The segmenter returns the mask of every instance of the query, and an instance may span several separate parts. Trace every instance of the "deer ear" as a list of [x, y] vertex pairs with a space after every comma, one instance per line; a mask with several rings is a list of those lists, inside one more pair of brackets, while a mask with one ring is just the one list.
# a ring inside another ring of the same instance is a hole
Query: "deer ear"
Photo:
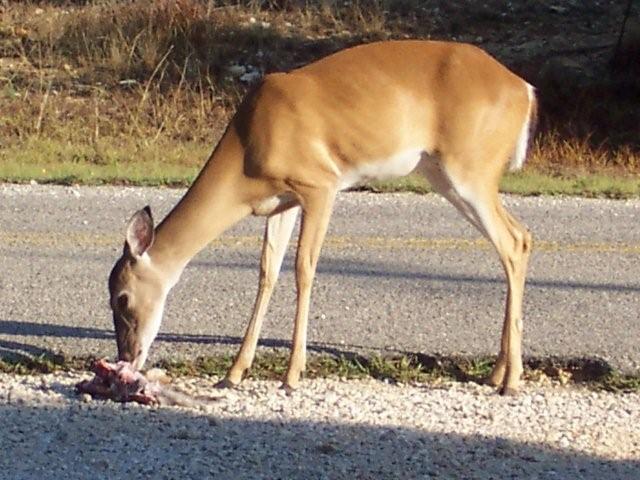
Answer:
[[125, 247], [135, 257], [140, 256], [146, 252], [152, 244], [154, 240], [154, 225], [150, 207], [146, 206], [145, 208], [135, 213], [130, 220], [127, 229]]

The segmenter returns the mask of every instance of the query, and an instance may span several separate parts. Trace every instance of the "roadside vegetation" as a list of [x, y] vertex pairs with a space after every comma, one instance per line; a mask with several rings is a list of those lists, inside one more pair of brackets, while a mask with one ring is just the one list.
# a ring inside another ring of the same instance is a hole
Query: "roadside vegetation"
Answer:
[[[426, 384], [436, 387], [448, 382], [469, 382], [482, 383], [491, 371], [495, 358], [438, 357], [419, 354], [378, 355], [310, 353], [305, 374], [305, 378], [338, 378], [347, 380], [371, 378], [392, 383], [413, 384]], [[626, 375], [613, 371], [605, 362], [595, 359], [558, 359], [552, 358], [538, 359], [525, 359], [525, 372], [522, 378], [527, 382], [549, 386], [580, 386], [593, 389], [623, 393], [640, 391], [640, 377], [632, 375]], [[95, 358], [69, 358], [63, 355], [43, 355], [35, 357], [10, 359], [0, 359], [0, 372], [22, 375], [47, 374], [63, 371], [90, 370]], [[161, 361], [153, 366], [166, 370], [170, 377], [208, 377], [213, 381], [223, 378], [233, 361], [233, 355], [224, 354], [188, 360]], [[258, 354], [251, 369], [247, 374], [248, 378], [264, 380], [281, 380], [286, 370], [289, 357], [287, 352], [275, 350], [265, 350]]]
[[[532, 154], [523, 173], [505, 176], [503, 191], [527, 194], [562, 193], [620, 198], [640, 196], [640, 120], [638, 75], [612, 73], [608, 65], [626, 1], [563, 12], [552, 10], [543, 2], [502, 2], [390, 0], [333, 1], [271, 0], [254, 1], [170, 0], [38, 1], [4, 2], [0, 18], [0, 181], [102, 184], [187, 185], [202, 166], [246, 90], [261, 74], [294, 68], [342, 48], [359, 43], [391, 38], [454, 39], [478, 44], [539, 87], [542, 117]], [[545, 61], [553, 54], [549, 38], [565, 42], [553, 48], [566, 53], [566, 46], [573, 47], [570, 74], [545, 73]], [[428, 187], [413, 177], [398, 182], [371, 184], [364, 188], [379, 191], [409, 190], [423, 193]]]

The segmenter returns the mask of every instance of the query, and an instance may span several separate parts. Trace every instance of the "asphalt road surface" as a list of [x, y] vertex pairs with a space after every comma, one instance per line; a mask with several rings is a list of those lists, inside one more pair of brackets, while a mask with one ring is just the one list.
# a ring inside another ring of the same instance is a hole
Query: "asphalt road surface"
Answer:
[[[504, 309], [505, 281], [496, 254], [447, 202], [433, 195], [344, 193], [339, 197], [320, 262], [313, 293], [309, 330], [310, 348], [335, 352], [374, 351], [398, 351], [450, 355], [496, 354]], [[0, 353], [1, 357], [63, 352], [70, 355], [114, 356], [115, 348], [106, 284], [109, 271], [121, 251], [126, 222], [135, 210], [149, 203], [157, 219], [163, 218], [184, 191], [159, 188], [71, 187], [0, 185]], [[509, 209], [530, 227], [535, 240], [525, 295], [525, 355], [598, 358], [625, 372], [640, 372], [640, 202], [537, 197], [533, 198], [504, 197]], [[188, 358], [237, 349], [254, 302], [263, 220], [249, 217], [193, 258], [169, 298], [161, 333], [152, 348], [150, 360]], [[263, 329], [262, 346], [287, 347], [291, 337], [294, 309], [293, 251], [290, 247]]]

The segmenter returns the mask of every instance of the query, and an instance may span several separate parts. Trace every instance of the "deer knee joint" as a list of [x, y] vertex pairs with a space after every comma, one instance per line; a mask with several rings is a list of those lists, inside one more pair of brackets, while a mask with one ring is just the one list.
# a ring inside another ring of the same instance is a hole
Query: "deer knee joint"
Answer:
[[273, 289], [275, 285], [277, 276], [277, 272], [275, 272], [268, 270], [261, 270], [260, 275], [260, 288], [269, 291]]
[[312, 274], [313, 270], [311, 265], [307, 261], [299, 260], [296, 265], [296, 282], [299, 289], [310, 287], [312, 280]]
[[533, 242], [533, 238], [531, 233], [527, 230], [525, 228], [524, 232], [523, 241], [523, 253], [527, 254], [530, 253], [532, 246]]

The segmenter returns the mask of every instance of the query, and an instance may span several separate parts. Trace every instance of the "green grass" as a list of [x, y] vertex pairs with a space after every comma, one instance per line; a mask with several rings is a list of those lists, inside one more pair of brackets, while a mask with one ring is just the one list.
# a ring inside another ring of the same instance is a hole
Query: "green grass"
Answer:
[[[205, 2], [198, 0], [147, 2], [140, 0], [107, 0], [96, 2], [28, 1], [6, 3], [0, 22], [0, 181], [98, 184], [189, 185], [249, 87], [229, 67], [249, 64], [263, 72], [286, 71], [353, 44], [388, 38], [451, 38], [475, 42], [478, 36], [488, 39], [497, 34], [506, 47], [525, 24], [528, 38], [547, 38], [551, 27], [541, 12], [520, 12], [521, 20], [513, 24], [488, 12], [486, 5], [469, 6], [436, 16], [426, 3], [413, 0], [374, 2], [223, 1]], [[579, 81], [566, 87], [572, 98], [559, 97], [552, 83], [540, 82], [540, 128], [524, 173], [504, 177], [502, 191], [528, 195], [559, 194], [623, 198], [640, 196], [640, 146], [637, 133], [639, 120], [637, 75], [629, 78], [614, 76], [595, 83]], [[367, 184], [367, 190], [426, 192], [428, 188], [424, 182], [411, 177], [395, 181]], [[594, 10], [586, 13], [601, 31], [614, 31], [623, 5], [611, 5], [606, 16]], [[520, 58], [505, 56], [506, 66], [529, 65], [530, 72], [540, 72], [544, 58], [529, 58], [524, 50]], [[527, 80], [537, 85], [537, 74]], [[466, 33], [455, 31], [464, 24]], [[605, 67], [594, 63], [595, 72]]]
[[[552, 175], [540, 172], [533, 169], [527, 169], [517, 173], [507, 173], [501, 181], [500, 188], [501, 192], [523, 195], [567, 195], [589, 197], [618, 198], [635, 198], [640, 197], [640, 178], [636, 175], [608, 174], [573, 174], [565, 176]], [[425, 179], [416, 175], [410, 175], [401, 179], [384, 181], [375, 181], [362, 186], [362, 189], [377, 192], [403, 192], [426, 193], [432, 191]]]
[[568, 176], [562, 176], [550, 175], [534, 171], [526, 171], [519, 173], [505, 175], [501, 184], [501, 191], [524, 195], [568, 195], [590, 197], [621, 198], [632, 198], [640, 196], [640, 177], [636, 175], [596, 174], [579, 174]]
[[640, 392], [640, 380], [637, 376], [616, 374], [609, 374], [606, 378], [604, 378], [600, 384], [602, 390], [625, 393], [624, 392]]
[[75, 369], [84, 369], [89, 367], [91, 363], [90, 360], [69, 359], [62, 355], [48, 354], [33, 356], [21, 356], [9, 358], [4, 358], [0, 357], [0, 372], [3, 373], [17, 374], [21, 375], [37, 373], [45, 374], [52, 373], [57, 371]]
[[[313, 353], [308, 356], [305, 378], [339, 378], [349, 380], [370, 378], [395, 383], [439, 384], [445, 381], [472, 382], [480, 383], [490, 374], [495, 359], [488, 357], [437, 357], [418, 354], [399, 354], [390, 356], [349, 354], [345, 355], [333, 355], [322, 353]], [[525, 361], [525, 379], [534, 382], [550, 381], [556, 384], [582, 385], [593, 389], [620, 393], [640, 391], [640, 376], [623, 374], [613, 371], [606, 363], [596, 359], [586, 359], [530, 358]], [[38, 374], [72, 370], [76, 371], [89, 370], [94, 358], [69, 358], [62, 355], [41, 355], [36, 357], [0, 358], [0, 372], [14, 374]], [[165, 369], [171, 377], [189, 376], [222, 378], [233, 362], [233, 357], [230, 353], [187, 360], [160, 361], [153, 366]], [[288, 352], [276, 350], [264, 350], [258, 354], [251, 369], [247, 374], [247, 378], [254, 379], [281, 380], [285, 372], [289, 358]]]
[[[198, 142], [158, 142], [136, 143], [119, 139], [102, 139], [96, 144], [78, 144], [43, 138], [32, 138], [28, 141], [0, 148], [0, 182], [26, 183], [32, 180], [43, 183], [98, 185], [109, 184], [120, 184], [152, 186], [188, 186], [205, 162], [211, 150], [211, 145]], [[501, 184], [501, 191], [523, 195], [569, 195], [590, 197], [627, 198], [640, 197], [640, 177], [632, 175], [580, 174], [565, 176], [550, 175], [532, 169], [505, 175]], [[358, 188], [375, 192], [403, 192], [426, 193], [431, 191], [427, 182], [420, 176], [410, 175], [399, 179], [371, 182]]]
[[96, 145], [77, 145], [49, 139], [32, 139], [22, 144], [0, 148], [0, 180], [8, 182], [23, 183], [34, 180], [40, 183], [49, 183], [99, 185], [105, 184], [158, 185], [177, 185], [186, 186], [193, 180], [209, 154], [212, 147], [194, 143], [187, 143], [168, 146], [159, 143], [144, 145], [119, 141], [102, 140]]

